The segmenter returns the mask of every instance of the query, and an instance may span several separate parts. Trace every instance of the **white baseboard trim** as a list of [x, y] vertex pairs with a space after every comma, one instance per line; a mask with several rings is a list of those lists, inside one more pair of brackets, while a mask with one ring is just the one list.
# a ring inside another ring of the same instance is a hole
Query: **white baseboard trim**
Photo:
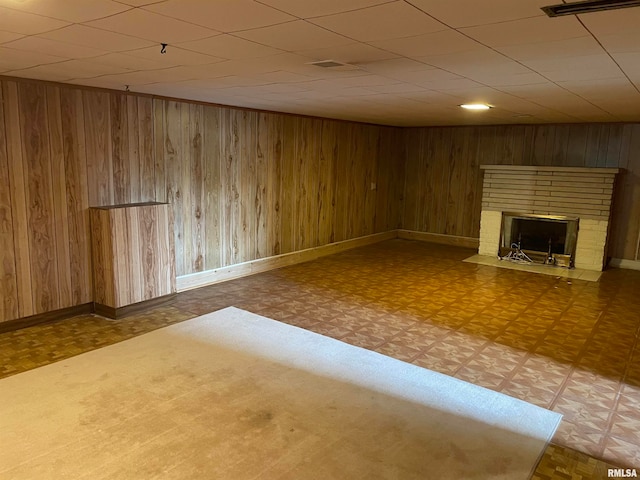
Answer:
[[415, 231], [410, 230], [398, 229], [398, 238], [405, 239], [422, 241], [440, 244], [464, 247], [478, 249], [479, 245], [479, 238], [457, 236]]
[[177, 291], [181, 292], [250, 275], [316, 259], [320, 257], [335, 254], [343, 251], [392, 239], [397, 238], [397, 229], [391, 231], [369, 235], [352, 239], [303, 250], [259, 259], [177, 277], [176, 282]]
[[609, 266], [617, 268], [637, 270], [640, 270], [640, 261], [632, 260], [625, 259], [611, 258], [609, 262]]

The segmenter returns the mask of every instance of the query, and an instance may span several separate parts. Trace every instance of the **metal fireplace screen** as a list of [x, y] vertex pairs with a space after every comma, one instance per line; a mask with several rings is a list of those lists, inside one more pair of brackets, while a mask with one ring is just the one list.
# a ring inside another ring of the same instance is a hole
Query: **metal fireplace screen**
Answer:
[[573, 267], [578, 230], [578, 219], [569, 217], [533, 215], [513, 213], [503, 213], [501, 237], [499, 256], [504, 259], [526, 262], [558, 265], [568, 267]]

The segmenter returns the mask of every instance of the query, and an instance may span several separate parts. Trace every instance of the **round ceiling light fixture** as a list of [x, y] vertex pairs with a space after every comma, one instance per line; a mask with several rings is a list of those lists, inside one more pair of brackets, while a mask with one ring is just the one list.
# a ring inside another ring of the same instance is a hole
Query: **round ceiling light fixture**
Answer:
[[458, 105], [462, 108], [469, 110], [487, 110], [491, 108], [493, 108], [489, 105], [480, 103], [473, 103], [469, 104], [466, 104]]

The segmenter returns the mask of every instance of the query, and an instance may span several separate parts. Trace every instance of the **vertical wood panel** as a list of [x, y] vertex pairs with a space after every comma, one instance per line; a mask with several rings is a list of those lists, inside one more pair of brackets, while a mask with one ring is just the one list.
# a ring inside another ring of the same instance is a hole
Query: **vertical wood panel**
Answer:
[[110, 94], [96, 91], [83, 91], [84, 121], [87, 165], [89, 201], [91, 206], [112, 205], [114, 201], [114, 192], [111, 131], [110, 108]]
[[3, 93], [7, 146], [7, 156], [9, 160], [9, 187], [11, 199], [16, 269], [19, 315], [23, 317], [33, 315], [31, 261], [29, 246], [29, 235], [27, 209], [25, 169], [25, 162], [22, 151], [22, 139], [20, 109], [18, 97], [18, 85], [14, 82], [3, 82]]
[[9, 168], [7, 152], [7, 141], [5, 125], [4, 106], [5, 102], [3, 89], [0, 89], [0, 292], [1, 296], [0, 309], [0, 321], [12, 320], [19, 317], [15, 251], [14, 246], [14, 228], [13, 223]]
[[152, 132], [154, 137], [152, 145], [153, 151], [153, 162], [155, 186], [155, 200], [159, 202], [168, 202], [168, 183], [166, 177], [166, 161], [165, 157], [166, 151], [165, 142], [166, 144], [166, 136], [165, 132], [166, 126], [166, 100], [154, 99], [152, 106], [153, 123]]
[[204, 270], [205, 259], [204, 240], [206, 233], [203, 213], [204, 205], [204, 166], [203, 143], [204, 109], [202, 105], [189, 105], [190, 111], [189, 119], [190, 129], [190, 175], [188, 181], [191, 186], [189, 193], [189, 210], [187, 214], [191, 220], [191, 228], [185, 233], [189, 236], [191, 243], [191, 254], [189, 272], [198, 272]]
[[238, 111], [224, 109], [221, 116], [222, 152], [223, 159], [221, 173], [222, 211], [221, 209], [223, 264], [228, 265], [239, 262], [238, 237], [238, 231], [240, 223], [240, 208], [239, 172], [239, 134]]
[[295, 184], [296, 180], [295, 173], [295, 147], [296, 121], [295, 117], [289, 116], [283, 117], [282, 134], [282, 178], [280, 203], [281, 219], [281, 253], [288, 253], [294, 251], [295, 247], [295, 197], [296, 199]]
[[338, 126], [336, 122], [326, 120], [322, 122], [322, 127], [319, 149], [318, 169], [317, 173], [318, 177], [318, 242], [321, 246], [332, 242], [335, 236], [334, 227], [335, 205], [335, 172], [337, 165], [338, 157], [336, 137], [336, 130]]
[[[140, 173], [139, 181], [140, 185], [136, 189], [137, 196], [133, 196], [134, 192], [132, 189], [132, 198], [136, 201], [142, 202], [153, 201], [157, 201], [161, 202], [165, 201], [164, 197], [157, 195], [158, 190], [164, 189], [164, 179], [162, 176], [162, 169], [159, 169], [161, 174], [156, 174], [156, 162], [154, 158], [154, 132], [155, 120], [153, 116], [154, 111], [153, 106], [153, 100], [147, 97], [140, 97], [128, 96], [128, 101], [132, 109], [135, 103], [137, 106], [137, 116], [134, 118], [129, 117], [130, 131], [132, 123], [137, 123], [137, 127], [135, 130], [138, 136], [138, 161], [139, 165], [135, 167]], [[131, 158], [132, 166], [135, 166], [135, 161]]]
[[268, 219], [269, 212], [269, 181], [271, 178], [269, 174], [269, 137], [268, 114], [264, 113], [257, 114], [256, 133], [256, 160], [255, 179], [256, 177], [254, 207], [255, 205], [254, 220], [256, 235], [256, 241], [255, 258], [262, 258], [270, 255], [269, 234], [268, 223], [271, 219]]
[[47, 109], [47, 119], [49, 126], [49, 152], [51, 160], [51, 172], [55, 234], [55, 247], [57, 266], [59, 308], [65, 308], [74, 305], [72, 299], [70, 241], [68, 226], [69, 224], [66, 185], [66, 175], [62, 126], [60, 91], [57, 87], [47, 87], [46, 91]]
[[61, 107], [60, 111], [64, 153], [64, 163], [69, 243], [72, 304], [77, 305], [89, 302], [93, 299], [92, 289], [90, 260], [91, 256], [90, 246], [89, 199], [87, 183], [87, 164], [85, 146], [83, 101], [81, 91], [67, 88], [62, 88], [60, 94]]
[[182, 132], [182, 103], [166, 100], [163, 105], [164, 119], [162, 133], [164, 140], [163, 144], [164, 160], [166, 176], [166, 191], [167, 201], [173, 206], [175, 222], [176, 268], [177, 275], [182, 275], [188, 272], [184, 265], [185, 257], [184, 238], [185, 234], [183, 208], [184, 199], [182, 187], [182, 164], [186, 155], [183, 151]]
[[44, 85], [28, 83], [22, 83], [19, 88], [23, 156], [26, 167], [25, 171], [29, 243], [33, 295], [32, 299], [33, 309], [36, 314], [50, 311], [61, 307], [58, 292], [59, 287], [57, 275], [56, 239], [51, 162], [49, 152], [49, 131], [47, 119], [46, 92]]
[[265, 119], [267, 123], [264, 128], [268, 129], [268, 171], [267, 192], [266, 215], [268, 217], [267, 230], [269, 248], [268, 255], [277, 255], [282, 253], [282, 193], [281, 195], [282, 184], [283, 169], [284, 116], [275, 114], [269, 114]]
[[249, 111], [239, 111], [237, 115], [239, 138], [238, 176], [239, 205], [238, 244], [238, 262], [243, 262], [255, 259], [256, 249], [256, 229], [255, 214], [256, 206], [255, 202], [257, 185], [256, 170], [256, 143], [257, 113]]
[[134, 131], [135, 137], [130, 144], [129, 139], [128, 111], [127, 100], [127, 96], [122, 94], [112, 94], [109, 96], [110, 102], [109, 117], [110, 121], [111, 139], [111, 161], [113, 172], [113, 203], [118, 204], [131, 203], [131, 184], [132, 178], [129, 157], [132, 154], [137, 157], [137, 130]]
[[136, 97], [129, 95], [122, 97], [126, 107], [126, 142], [128, 149], [126, 156], [122, 161], [126, 164], [126, 168], [128, 172], [128, 182], [129, 187], [127, 192], [128, 202], [138, 202], [142, 201], [142, 197], [141, 188], [142, 184], [141, 173], [143, 163], [140, 154], [140, 144], [145, 140], [142, 138], [145, 132], [140, 132], [140, 127], [138, 105]]
[[221, 216], [221, 200], [222, 202], [220, 170], [221, 166], [220, 137], [221, 133], [220, 118], [220, 108], [207, 106], [204, 111], [204, 193], [205, 197], [204, 220], [206, 227], [205, 249], [206, 253], [205, 260], [205, 269], [213, 269], [222, 266], [222, 246], [221, 237], [222, 233]]

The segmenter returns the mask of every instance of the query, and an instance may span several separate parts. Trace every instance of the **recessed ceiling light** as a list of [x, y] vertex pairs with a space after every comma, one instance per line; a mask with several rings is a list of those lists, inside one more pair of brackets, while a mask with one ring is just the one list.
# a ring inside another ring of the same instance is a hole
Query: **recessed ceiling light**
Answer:
[[474, 103], [472, 104], [464, 104], [460, 105], [460, 107], [465, 109], [472, 110], [487, 110], [491, 108], [492, 107], [486, 104]]

